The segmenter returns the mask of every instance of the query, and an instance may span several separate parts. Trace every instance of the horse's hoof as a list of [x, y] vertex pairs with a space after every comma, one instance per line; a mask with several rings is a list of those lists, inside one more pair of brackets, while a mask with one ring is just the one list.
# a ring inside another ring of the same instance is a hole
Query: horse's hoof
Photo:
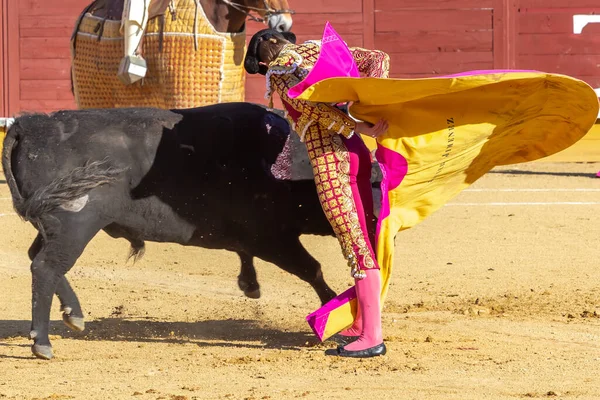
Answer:
[[261, 297], [261, 293], [260, 289], [255, 289], [257, 290], [252, 290], [244, 291], [245, 296], [252, 299], [258, 299]]
[[64, 313], [63, 314], [63, 320], [64, 324], [72, 330], [75, 331], [80, 332], [84, 331], [85, 327], [84, 317], [80, 317], [70, 316]]
[[49, 360], [53, 358], [52, 346], [50, 345], [42, 345], [34, 344], [31, 349], [34, 355], [40, 359]]

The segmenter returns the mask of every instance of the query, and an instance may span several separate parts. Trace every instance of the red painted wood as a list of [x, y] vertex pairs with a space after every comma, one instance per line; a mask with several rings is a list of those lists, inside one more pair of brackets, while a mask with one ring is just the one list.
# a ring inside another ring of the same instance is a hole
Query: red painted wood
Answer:
[[266, 90], [265, 77], [261, 75], [248, 75], [246, 81], [246, 101], [251, 102], [263, 104], [267, 104], [267, 102], [264, 98], [264, 94]]
[[20, 85], [21, 101], [28, 100], [73, 100], [73, 96], [71, 92], [71, 84], [70, 80], [21, 80]]
[[595, 76], [599, 76], [600, 55], [518, 55], [518, 68], [542, 70], [546, 72], [567, 74], [568, 75]]
[[420, 9], [443, 10], [466, 9], [477, 9], [492, 8], [493, 0], [375, 0], [375, 9], [387, 11], [409, 9]]
[[[591, 54], [600, 55], [600, 35], [584, 34], [579, 35], [555, 33], [557, 34], [548, 33], [550, 34], [521, 34], [519, 37], [519, 54], [575, 54], [586, 55]], [[600, 70], [597, 72], [600, 74]]]
[[431, 32], [422, 31], [418, 32], [407, 32], [400, 35], [393, 33], [377, 33], [375, 36], [375, 43], [374, 48], [387, 52], [418, 53], [469, 51], [483, 52], [492, 51], [493, 46], [492, 39], [493, 36], [492, 31], [483, 31], [465, 32], [458, 34], [454, 32]]
[[375, 19], [374, 6], [375, 0], [363, 0], [363, 39], [364, 47], [371, 49], [375, 47]]
[[588, 7], [568, 7], [558, 7], [550, 8], [546, 7], [540, 8], [532, 8], [520, 7], [519, 10], [522, 13], [566, 13], [570, 15], [575, 14], [599, 14], [598, 10], [598, 6], [592, 8]]
[[21, 112], [50, 112], [54, 111], [63, 110], [75, 109], [77, 108], [74, 100], [22, 100], [20, 103]]
[[48, 59], [56, 59], [65, 58], [70, 59], [71, 55], [70, 50], [70, 43], [68, 37], [61, 37], [59, 38], [22, 38], [20, 41], [20, 46], [21, 58]]
[[520, 0], [520, 7], [525, 8], [553, 8], [576, 7], [582, 8], [587, 7], [596, 7], [596, 8], [600, 5], [598, 0], [536, 0]]
[[[265, 77], [257, 74], [258, 75], [247, 75], [246, 86], [246, 101], [249, 102], [263, 104], [267, 105], [269, 101], [263, 97], [266, 91], [266, 84]], [[277, 95], [276, 94], [274, 100], [275, 107], [281, 108], [282, 105]]]
[[[19, 62], [20, 53], [19, 50], [19, 33], [18, 24], [14, 23], [7, 23], [6, 31], [7, 59], [6, 66], [7, 70], [6, 75], [6, 89], [7, 94], [6, 101], [6, 108], [9, 116], [15, 115], [20, 111], [19, 96], [19, 83], [20, 79]], [[19, 0], [6, 0], [6, 9], [7, 21], [13, 22], [19, 20]]]
[[76, 21], [76, 17], [70, 16], [46, 16], [42, 18], [38, 17], [25, 16], [20, 18], [20, 34], [21, 38], [34, 37], [60, 37], [69, 38], [74, 30], [74, 26]]
[[[519, 26], [519, 33], [560, 33], [573, 34], [573, 21], [572, 16], [575, 12], [561, 12], [559, 13], [521, 13], [518, 20]], [[595, 23], [593, 24], [588, 24], [584, 29], [583, 34], [600, 34], [600, 24]], [[600, 13], [600, 9], [598, 9], [598, 13]]]
[[466, 52], [462, 53], [458, 52], [437, 52], [435, 53], [394, 53], [390, 54], [391, 60], [391, 74], [395, 76], [401, 74], [423, 74], [430, 75], [456, 73], [470, 70], [485, 69], [489, 69], [493, 68], [493, 54], [490, 52]]
[[312, 14], [316, 17], [323, 13], [362, 13], [362, 0], [291, 0], [288, 2], [290, 7], [298, 13]]
[[376, 13], [375, 20], [376, 32], [395, 32], [428, 31], [453, 31], [460, 32], [492, 29], [492, 10], [431, 10], [427, 11], [415, 10], [408, 11], [394, 11], [382, 13]]
[[362, 33], [362, 24], [363, 22], [362, 13], [346, 13], [342, 14], [306, 14], [294, 15], [294, 26], [292, 30], [297, 35], [307, 34], [312, 35], [317, 34], [319, 38], [322, 36], [323, 31], [326, 21], [329, 21], [337, 32], [341, 35], [348, 34], [358, 34]]
[[20, 63], [20, 79], [27, 80], [63, 80], [70, 79], [70, 71], [71, 63], [70, 59], [22, 59]]
[[21, 15], [53, 16], [60, 15], [70, 15], [77, 16], [92, 0], [19, 0], [19, 10]]
[[494, 40], [494, 67], [501, 69], [511, 69], [515, 68], [518, 42], [517, 40], [518, 22], [518, 0], [494, 0], [493, 20], [494, 32], [493, 30]]
[[7, 13], [6, 8], [6, 0], [0, 0], [0, 88], [3, 88], [0, 92], [0, 117], [4, 117], [8, 115], [7, 104], [7, 93], [4, 89], [6, 86], [7, 78], [5, 74], [7, 71], [7, 47], [5, 42], [7, 22], [6, 17]]

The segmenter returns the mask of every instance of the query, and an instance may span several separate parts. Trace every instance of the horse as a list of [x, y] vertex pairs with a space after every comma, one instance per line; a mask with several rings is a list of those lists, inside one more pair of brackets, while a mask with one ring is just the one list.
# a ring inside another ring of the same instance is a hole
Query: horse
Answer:
[[243, 66], [246, 38], [245, 25], [248, 18], [268, 24], [272, 28], [284, 31], [291, 30], [293, 13], [286, 0], [95, 0], [83, 10], [77, 21], [71, 40], [72, 71], [72, 88], [78, 108], [104, 108], [146, 106], [168, 109], [197, 107], [216, 103], [244, 101], [245, 73]]

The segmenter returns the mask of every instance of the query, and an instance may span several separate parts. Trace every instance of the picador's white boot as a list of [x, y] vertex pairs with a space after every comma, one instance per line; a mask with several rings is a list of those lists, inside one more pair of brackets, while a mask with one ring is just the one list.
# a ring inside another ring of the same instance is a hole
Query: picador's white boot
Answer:
[[126, 84], [131, 84], [141, 79], [146, 75], [147, 69], [147, 65], [145, 60], [141, 56], [136, 54], [148, 21], [149, 9], [150, 0], [127, 0], [124, 5], [121, 29], [124, 39], [124, 56], [119, 66], [118, 76], [121, 81]]

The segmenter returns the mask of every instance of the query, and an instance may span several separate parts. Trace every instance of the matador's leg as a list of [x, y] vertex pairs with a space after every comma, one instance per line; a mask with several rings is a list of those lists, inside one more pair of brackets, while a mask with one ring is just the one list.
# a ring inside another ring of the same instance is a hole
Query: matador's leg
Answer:
[[[317, 191], [324, 213], [332, 226], [355, 278], [364, 277], [364, 269], [378, 269], [374, 252], [369, 239], [369, 223], [366, 219], [360, 192], [357, 183], [357, 176], [360, 170], [359, 156], [350, 152], [346, 146], [341, 136], [333, 132], [322, 129], [319, 125], [315, 124], [308, 128], [305, 138], [308, 153], [313, 169]], [[372, 208], [372, 198], [368, 206]]]
[[324, 212], [335, 232], [355, 279], [358, 304], [362, 322], [362, 330], [358, 339], [342, 348], [338, 348], [338, 355], [353, 357], [369, 357], [385, 354], [386, 349], [382, 339], [380, 298], [381, 282], [379, 269], [369, 236], [365, 214], [357, 181], [360, 169], [360, 156], [347, 148], [342, 137], [315, 124], [309, 127], [305, 137], [309, 158], [313, 167], [317, 192]]

